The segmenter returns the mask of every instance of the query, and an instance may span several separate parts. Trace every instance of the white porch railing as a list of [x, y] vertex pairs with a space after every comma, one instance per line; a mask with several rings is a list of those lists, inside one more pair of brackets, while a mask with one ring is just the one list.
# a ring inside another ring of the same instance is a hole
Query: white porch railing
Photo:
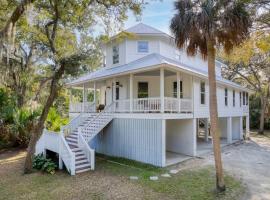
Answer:
[[64, 136], [67, 136], [73, 132], [71, 131], [74, 131], [85, 119], [83, 117], [83, 113], [80, 114], [70, 121], [67, 125], [63, 126], [61, 126], [61, 131], [59, 132], [62, 132]]
[[[124, 113], [127, 112], [142, 113], [153, 112], [153, 113], [157, 112], [161, 112], [161, 98], [152, 97], [150, 98], [143, 98], [133, 99], [133, 100], [132, 104], [131, 104], [129, 99], [115, 101], [114, 108], [114, 112]], [[179, 113], [183, 112], [188, 113], [192, 112], [193, 108], [192, 107], [192, 100], [190, 99], [179, 99], [171, 97], [165, 97], [164, 100], [164, 112], [175, 113]], [[131, 112], [130, 105], [132, 105], [132, 111]]]
[[79, 102], [73, 103], [75, 102], [71, 102], [69, 106], [69, 112], [72, 113], [79, 113], [83, 112], [88, 113], [94, 112], [96, 111], [95, 104], [94, 102]]
[[45, 149], [53, 151], [59, 154], [59, 161], [60, 166], [58, 167], [62, 168], [61, 160], [61, 158], [64, 163], [67, 169], [70, 173], [72, 175], [76, 174], [75, 173], [75, 153], [71, 151], [62, 133], [63, 132], [58, 133], [50, 131], [44, 129], [42, 136], [41, 136], [36, 145], [36, 154], [43, 153]]

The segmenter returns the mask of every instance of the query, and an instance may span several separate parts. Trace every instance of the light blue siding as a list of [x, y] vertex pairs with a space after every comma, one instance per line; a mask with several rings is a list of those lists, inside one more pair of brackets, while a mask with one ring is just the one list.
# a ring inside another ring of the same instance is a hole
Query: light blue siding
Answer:
[[120, 119], [116, 118], [106, 128], [93, 139], [90, 145], [96, 150], [96, 152], [112, 156], [122, 157], [146, 163], [152, 164], [156, 166], [162, 166], [162, 120], [158, 119]]

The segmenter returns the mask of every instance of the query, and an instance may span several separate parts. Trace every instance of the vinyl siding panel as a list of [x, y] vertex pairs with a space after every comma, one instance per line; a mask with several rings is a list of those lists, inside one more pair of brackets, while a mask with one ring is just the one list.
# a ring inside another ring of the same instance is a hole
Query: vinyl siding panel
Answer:
[[111, 156], [122, 157], [129, 159], [151, 164], [157, 166], [162, 166], [162, 120], [156, 119], [120, 119], [116, 118], [105, 129], [94, 138], [90, 144], [90, 146], [96, 150], [96, 152], [104, 154]]

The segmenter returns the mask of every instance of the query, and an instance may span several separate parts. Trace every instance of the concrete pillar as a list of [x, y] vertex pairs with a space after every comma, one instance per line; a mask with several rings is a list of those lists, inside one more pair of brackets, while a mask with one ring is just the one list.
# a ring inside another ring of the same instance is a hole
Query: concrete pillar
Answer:
[[196, 156], [197, 154], [197, 133], [196, 135], [197, 129], [197, 120], [198, 119], [194, 118], [192, 123], [193, 129], [192, 127], [193, 133], [192, 132], [193, 137], [193, 141], [192, 146], [193, 151], [192, 156]]
[[246, 118], [246, 136], [245, 134], [246, 139], [248, 139], [250, 134], [250, 128], [249, 115], [247, 115]]
[[166, 165], [166, 120], [164, 119], [162, 119], [162, 137], [161, 135], [162, 139], [161, 137], [162, 141], [162, 167], [165, 167]]
[[161, 106], [161, 113], [164, 113], [164, 68], [160, 68], [160, 92]]
[[206, 118], [205, 121], [205, 141], [208, 142], [209, 138], [209, 136], [208, 133], [209, 135], [208, 130], [209, 129], [208, 122], [208, 118]]
[[240, 138], [242, 141], [243, 137], [243, 118], [244, 117], [240, 116], [240, 122], [239, 126], [240, 130], [239, 129], [240, 133]]
[[230, 144], [232, 143], [232, 117], [228, 117], [227, 120], [227, 143]]
[[177, 92], [178, 106], [178, 112], [182, 111], [181, 110], [180, 95], [180, 72], [177, 72]]
[[130, 98], [130, 112], [133, 112], [133, 83], [134, 75], [132, 74], [130, 74], [130, 85], [129, 83], [130, 87], [130, 90], [129, 88], [130, 92], [130, 96], [129, 94]]
[[59, 156], [59, 169], [63, 169], [63, 162], [60, 155]]

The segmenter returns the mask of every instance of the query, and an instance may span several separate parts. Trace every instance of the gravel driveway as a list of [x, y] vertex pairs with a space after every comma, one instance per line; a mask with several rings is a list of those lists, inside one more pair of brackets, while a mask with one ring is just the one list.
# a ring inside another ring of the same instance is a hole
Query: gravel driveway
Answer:
[[[240, 178], [247, 187], [247, 192], [242, 199], [261, 200], [270, 200], [270, 138], [262, 137], [251, 137], [251, 140], [244, 142], [240, 144], [236, 144], [229, 146], [224, 149], [223, 156], [224, 168], [230, 173]], [[208, 161], [213, 163], [213, 158]]]

